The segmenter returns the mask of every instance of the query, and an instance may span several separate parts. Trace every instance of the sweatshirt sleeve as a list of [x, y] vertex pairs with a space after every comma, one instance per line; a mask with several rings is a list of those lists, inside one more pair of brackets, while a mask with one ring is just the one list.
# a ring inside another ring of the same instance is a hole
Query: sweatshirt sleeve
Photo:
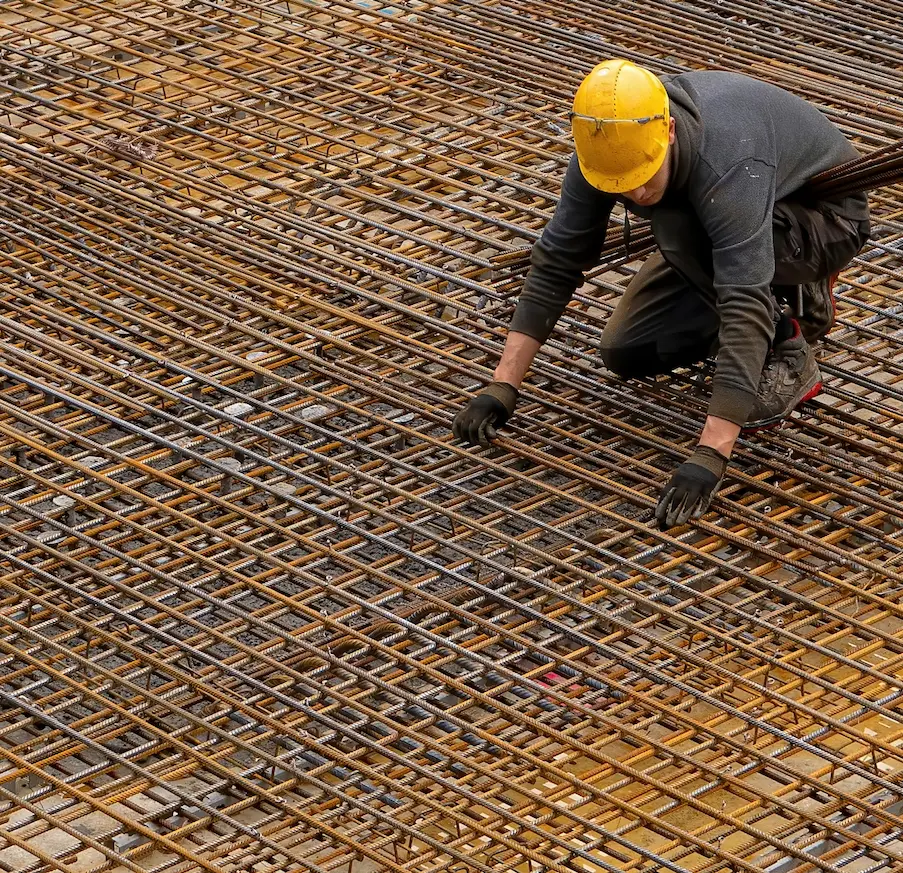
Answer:
[[546, 341], [577, 287], [582, 284], [584, 272], [597, 264], [605, 238], [608, 221], [616, 198], [592, 187], [584, 178], [575, 155], [570, 160], [564, 179], [560, 199], [552, 217], [532, 249], [530, 269], [512, 319], [510, 330], [528, 335], [542, 343]]
[[745, 423], [755, 400], [758, 383], [774, 332], [773, 305], [770, 287], [775, 270], [772, 218], [775, 196], [774, 168], [768, 162], [745, 158], [732, 167], [707, 193], [699, 215], [713, 245], [713, 273], [717, 307], [720, 319], [719, 346], [709, 414], [741, 425]]

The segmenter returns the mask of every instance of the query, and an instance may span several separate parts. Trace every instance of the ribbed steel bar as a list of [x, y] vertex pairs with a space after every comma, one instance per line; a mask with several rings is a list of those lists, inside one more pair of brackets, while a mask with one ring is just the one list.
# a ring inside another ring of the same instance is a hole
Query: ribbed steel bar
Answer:
[[[611, 379], [599, 365], [597, 337], [649, 244], [640, 223], [625, 257], [622, 215], [613, 216], [604, 262], [591, 275], [535, 364], [516, 415], [492, 451], [468, 450], [450, 441], [449, 420], [474, 387], [491, 375], [533, 242], [553, 208], [569, 149], [565, 109], [579, 79], [598, 58], [619, 53], [666, 73], [708, 65], [767, 77], [817, 102], [867, 153], [903, 137], [897, 98], [903, 32], [887, 3], [850, 22], [848, 4], [713, 3], [620, 3], [606, 8], [601, 38], [598, 5], [576, 0], [515, 4], [466, 0], [11, 1], [0, 9], [0, 524], [4, 560], [0, 615], [0, 868], [21, 871], [186, 870], [721, 873], [728, 871], [893, 871], [903, 866], [903, 679], [903, 454], [898, 433], [903, 419], [903, 224], [897, 186], [874, 192], [874, 238], [841, 277], [839, 324], [820, 350], [827, 391], [785, 428], [742, 442], [712, 513], [691, 528], [663, 533], [649, 523], [659, 486], [695, 439], [706, 405], [709, 365], [634, 384]], [[855, 179], [874, 181], [872, 159]]]

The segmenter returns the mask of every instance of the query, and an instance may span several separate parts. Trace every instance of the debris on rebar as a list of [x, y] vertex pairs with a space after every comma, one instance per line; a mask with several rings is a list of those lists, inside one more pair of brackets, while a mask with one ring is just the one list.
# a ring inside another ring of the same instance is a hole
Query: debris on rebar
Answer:
[[133, 160], [153, 160], [157, 153], [157, 143], [145, 141], [126, 135], [109, 135], [99, 141], [100, 146], [118, 157], [127, 158]]

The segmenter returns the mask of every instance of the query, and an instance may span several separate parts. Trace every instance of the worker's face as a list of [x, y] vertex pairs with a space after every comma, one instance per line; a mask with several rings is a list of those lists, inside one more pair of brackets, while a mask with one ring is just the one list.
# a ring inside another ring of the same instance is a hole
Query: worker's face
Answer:
[[622, 196], [638, 205], [646, 207], [655, 205], [660, 202], [666, 191], [671, 172], [672, 152], [670, 146], [675, 140], [675, 121], [673, 116], [670, 120], [669, 139], [669, 147], [664, 161], [659, 169], [647, 183], [634, 189], [624, 192]]

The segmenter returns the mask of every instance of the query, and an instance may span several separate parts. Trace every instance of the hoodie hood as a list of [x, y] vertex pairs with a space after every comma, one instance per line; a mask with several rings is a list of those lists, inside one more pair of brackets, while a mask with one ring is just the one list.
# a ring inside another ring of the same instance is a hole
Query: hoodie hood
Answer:
[[675, 142], [672, 146], [672, 161], [669, 191], [679, 192], [684, 190], [693, 167], [698, 157], [702, 131], [702, 124], [697, 106], [692, 93], [692, 86], [687, 83], [683, 75], [661, 77], [669, 96], [671, 114], [675, 121]]
[[[684, 74], [677, 76], [662, 76], [661, 79], [669, 96], [671, 116], [675, 119], [675, 141], [671, 146], [671, 167], [668, 185], [663, 203], [686, 190], [688, 180], [698, 158], [702, 134], [702, 124], [698, 108], [692, 96], [692, 87], [687, 84]], [[650, 220], [658, 204], [650, 206], [641, 206], [617, 194], [616, 199], [623, 204], [628, 211], [642, 218]]]

